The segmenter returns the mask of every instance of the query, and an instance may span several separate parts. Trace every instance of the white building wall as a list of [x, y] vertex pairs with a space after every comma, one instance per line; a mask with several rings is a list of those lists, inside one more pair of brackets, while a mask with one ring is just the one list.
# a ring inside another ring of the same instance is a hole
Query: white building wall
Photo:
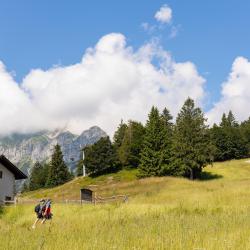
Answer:
[[0, 163], [0, 171], [3, 171], [2, 178], [0, 178], [0, 204], [1, 202], [1, 201], [5, 200], [6, 195], [7, 196], [12, 198], [10, 199], [14, 199], [15, 189], [15, 178], [13, 173], [12, 173], [7, 169]]

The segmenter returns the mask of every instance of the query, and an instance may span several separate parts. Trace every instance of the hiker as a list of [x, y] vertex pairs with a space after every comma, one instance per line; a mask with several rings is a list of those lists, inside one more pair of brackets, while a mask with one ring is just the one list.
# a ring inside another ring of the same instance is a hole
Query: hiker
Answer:
[[51, 202], [53, 202], [49, 199], [45, 202], [45, 206], [43, 214], [43, 219], [41, 223], [44, 224], [46, 220], [48, 220], [52, 219], [51, 206]]
[[36, 224], [37, 224], [39, 220], [43, 220], [44, 218], [43, 213], [44, 213], [46, 201], [43, 199], [41, 200], [40, 200], [38, 205], [35, 206], [35, 209], [34, 209], [37, 216], [37, 218], [34, 223], [32, 227], [34, 229], [36, 228]]
[[51, 202], [53, 202], [49, 199], [47, 200], [41, 199], [39, 203], [35, 208], [35, 213], [37, 214], [37, 218], [32, 227], [32, 229], [34, 229], [36, 228], [36, 224], [41, 220], [41, 224], [44, 224], [46, 220], [48, 220], [52, 219], [51, 206]]

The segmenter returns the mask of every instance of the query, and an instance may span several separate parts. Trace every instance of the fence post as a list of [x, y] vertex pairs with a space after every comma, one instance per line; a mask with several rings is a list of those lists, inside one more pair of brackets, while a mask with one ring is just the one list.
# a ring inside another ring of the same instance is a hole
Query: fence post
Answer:
[[96, 196], [97, 198], [96, 192], [94, 192], [94, 205], [96, 205]]
[[18, 200], [17, 196], [14, 197], [14, 201], [15, 207], [17, 205], [18, 201]]

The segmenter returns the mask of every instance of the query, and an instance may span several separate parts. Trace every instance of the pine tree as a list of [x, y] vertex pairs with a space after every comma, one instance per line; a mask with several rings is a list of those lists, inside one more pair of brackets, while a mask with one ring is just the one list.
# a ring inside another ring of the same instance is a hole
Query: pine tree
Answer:
[[176, 174], [171, 167], [172, 148], [173, 134], [173, 125], [172, 121], [173, 117], [172, 116], [167, 108], [164, 108], [164, 109], [161, 115], [161, 119], [163, 120], [164, 127], [163, 134], [164, 138], [163, 153], [162, 152], [163, 158], [163, 163], [164, 161], [163, 170], [163, 174], [166, 175], [174, 175]]
[[170, 111], [165, 107], [163, 110], [162, 114], [161, 115], [162, 119], [163, 119], [165, 126], [167, 129], [172, 130], [173, 125], [172, 121], [173, 117], [170, 113]]
[[47, 185], [48, 187], [52, 187], [57, 186], [63, 184], [71, 179], [72, 177], [63, 159], [63, 155], [61, 149], [61, 147], [57, 144], [56, 146], [55, 144], [54, 150], [50, 164], [48, 174]]
[[220, 125], [220, 127], [226, 127], [230, 124], [228, 124], [228, 120], [226, 115], [227, 114], [223, 113]]
[[40, 179], [40, 174], [42, 169], [42, 165], [38, 162], [36, 162], [33, 167], [31, 172], [30, 179], [29, 188], [31, 191], [40, 188], [40, 183], [39, 185]]
[[230, 110], [227, 117], [226, 114], [223, 114], [220, 126], [215, 125], [211, 130], [211, 134], [212, 136], [213, 142], [216, 148], [215, 160], [222, 161], [233, 159], [238, 159], [249, 156], [248, 155], [249, 150], [248, 152], [247, 142], [243, 132], [238, 123], [235, 119], [233, 114]]
[[117, 171], [119, 168], [118, 159], [114, 147], [111, 142], [109, 138], [110, 137], [103, 137], [97, 142], [90, 146], [85, 147], [84, 149], [84, 153], [85, 157], [83, 162], [86, 167], [87, 172], [91, 174], [92, 175], [99, 175], [103, 174]]
[[228, 126], [235, 128], [239, 126], [239, 125], [234, 116], [231, 110], [230, 110], [228, 114], [227, 120], [228, 122]]
[[125, 134], [126, 131], [128, 127], [127, 124], [123, 123], [123, 120], [121, 120], [121, 122], [118, 127], [115, 133], [114, 132], [113, 142], [114, 142], [113, 144], [116, 149], [118, 149], [121, 145], [123, 141]]
[[140, 153], [142, 148], [142, 144], [145, 131], [145, 129], [141, 123], [134, 121], [130, 120], [124, 134], [124, 138], [123, 138], [121, 146], [118, 149], [118, 156], [120, 161], [123, 166], [134, 167], [138, 167], [140, 159]]
[[82, 176], [83, 174], [83, 163], [84, 165], [83, 158], [83, 150], [81, 150], [80, 157], [80, 159], [77, 164], [76, 175], [77, 176]]
[[220, 125], [220, 127], [226, 128], [227, 127], [234, 127], [234, 128], [239, 126], [239, 125], [236, 120], [231, 110], [230, 110], [228, 114], [228, 116], [224, 113], [223, 113]]
[[[221, 127], [216, 124], [214, 124], [212, 128], [210, 130], [211, 137], [214, 147], [215, 147], [214, 158], [215, 161], [223, 161], [223, 160], [225, 157], [227, 149], [226, 148], [227, 142], [227, 137], [225, 132]], [[224, 122], [223, 124], [225, 124]]]
[[213, 159], [213, 148], [210, 140], [208, 128], [205, 124], [206, 120], [200, 108], [196, 108], [192, 99], [188, 98], [185, 102], [181, 110], [176, 119], [176, 124], [174, 132], [173, 145], [173, 160], [172, 167], [174, 171], [175, 169], [177, 175], [181, 175], [189, 177], [190, 179], [194, 179], [198, 177], [202, 170], [202, 168], [211, 163]]
[[43, 165], [41, 173], [42, 178], [40, 179], [42, 179], [41, 184], [42, 187], [46, 187], [49, 173], [50, 165], [50, 163], [44, 162], [43, 164], [42, 162], [42, 167]]
[[241, 133], [243, 137], [245, 142], [246, 142], [247, 150], [248, 151], [246, 155], [248, 158], [250, 155], [250, 117], [249, 119], [241, 123], [240, 127]]
[[41, 163], [37, 161], [34, 165], [31, 172], [30, 179], [29, 188], [31, 191], [34, 190], [45, 187], [45, 186], [47, 179], [48, 169], [48, 165], [46, 164], [41, 164]]
[[166, 164], [168, 163], [166, 159], [166, 149], [165, 151], [166, 143], [166, 137], [167, 135], [165, 127], [164, 119], [160, 116], [159, 111], [156, 107], [152, 107], [150, 112], [148, 118], [145, 128], [145, 135], [144, 137], [139, 168], [139, 176], [142, 177], [155, 176], [159, 176], [164, 174], [164, 168], [166, 168]]

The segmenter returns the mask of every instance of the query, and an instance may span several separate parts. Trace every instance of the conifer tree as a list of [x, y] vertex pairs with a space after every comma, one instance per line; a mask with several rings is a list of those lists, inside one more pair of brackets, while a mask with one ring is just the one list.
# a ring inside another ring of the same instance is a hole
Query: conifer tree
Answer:
[[161, 119], [163, 120], [164, 127], [163, 132], [164, 142], [162, 156], [163, 154], [163, 174], [166, 175], [175, 175], [175, 173], [171, 167], [172, 150], [173, 130], [173, 125], [172, 121], [173, 117], [172, 116], [167, 108], [164, 108], [164, 109], [161, 115]]
[[239, 125], [235, 119], [235, 118], [231, 110], [230, 110], [228, 114], [228, 116], [224, 113], [223, 113], [220, 125], [220, 127], [226, 128], [231, 127], [231, 128], [233, 127], [235, 128], [239, 126]]
[[226, 114], [223, 114], [220, 126], [214, 125], [211, 131], [213, 142], [216, 148], [215, 160], [222, 161], [233, 159], [238, 159], [249, 156], [248, 155], [249, 150], [248, 152], [247, 142], [243, 132], [238, 123], [235, 119], [233, 114], [230, 110], [227, 117]]
[[241, 132], [244, 138], [245, 143], [246, 141], [247, 148], [247, 152], [246, 156], [249, 157], [250, 155], [250, 118], [247, 118], [249, 119], [243, 122], [242, 123], [240, 127]]
[[156, 107], [152, 107], [150, 112], [148, 118], [145, 128], [145, 135], [144, 137], [139, 168], [139, 176], [142, 177], [155, 176], [159, 176], [164, 174], [164, 167], [166, 167], [167, 162], [165, 153], [166, 153], [165, 149], [166, 145], [166, 135], [167, 137], [164, 120], [159, 113], [159, 111]]
[[162, 118], [166, 128], [170, 130], [172, 130], [173, 124], [172, 120], [173, 118], [173, 117], [170, 113], [168, 109], [165, 107], [163, 110], [162, 114], [161, 115]]
[[172, 168], [176, 173], [178, 175], [183, 175], [193, 179], [197, 178], [201, 172], [203, 167], [212, 162], [213, 158], [213, 149], [209, 135], [208, 127], [204, 124], [206, 120], [200, 108], [196, 108], [192, 99], [188, 98], [185, 102], [182, 108], [177, 117], [173, 140], [173, 159]]
[[34, 165], [31, 172], [29, 186], [29, 190], [34, 190], [45, 187], [47, 179], [48, 171], [48, 164], [44, 163], [45, 164], [41, 164], [41, 163], [37, 161]]
[[56, 146], [55, 144], [54, 150], [50, 164], [48, 174], [47, 185], [48, 187], [52, 187], [57, 186], [63, 184], [71, 179], [72, 177], [63, 159], [63, 155], [61, 149], [61, 147], [57, 144]]
[[118, 149], [121, 145], [123, 141], [125, 134], [126, 129], [128, 128], [127, 124], [123, 123], [123, 120], [121, 120], [121, 122], [118, 127], [114, 134], [113, 141], [114, 143], [113, 144], [116, 149]]
[[224, 112], [221, 119], [220, 127], [226, 127], [230, 124], [228, 124], [228, 120], [226, 115]]
[[85, 147], [84, 149], [84, 153], [85, 157], [83, 162], [86, 167], [88, 173], [92, 174], [93, 175], [99, 175], [111, 172], [117, 171], [119, 166], [116, 152], [109, 138], [110, 137], [103, 137], [97, 142], [90, 146]]
[[119, 159], [121, 163], [123, 166], [134, 167], [138, 167], [140, 159], [140, 153], [142, 148], [142, 144], [145, 131], [145, 129], [141, 123], [134, 121], [130, 120], [124, 134], [124, 138], [123, 138], [121, 146], [118, 149], [118, 153]]
[[228, 122], [228, 126], [235, 128], [239, 127], [239, 125], [234, 116], [231, 110], [230, 110], [228, 114], [227, 120]]
[[41, 178], [42, 182], [41, 180], [41, 185], [42, 187], [46, 187], [49, 173], [50, 164], [49, 162], [45, 162], [43, 163], [42, 164]]
[[33, 167], [31, 172], [30, 179], [29, 188], [31, 191], [40, 188], [40, 180], [42, 169], [42, 165], [38, 162], [36, 162]]

